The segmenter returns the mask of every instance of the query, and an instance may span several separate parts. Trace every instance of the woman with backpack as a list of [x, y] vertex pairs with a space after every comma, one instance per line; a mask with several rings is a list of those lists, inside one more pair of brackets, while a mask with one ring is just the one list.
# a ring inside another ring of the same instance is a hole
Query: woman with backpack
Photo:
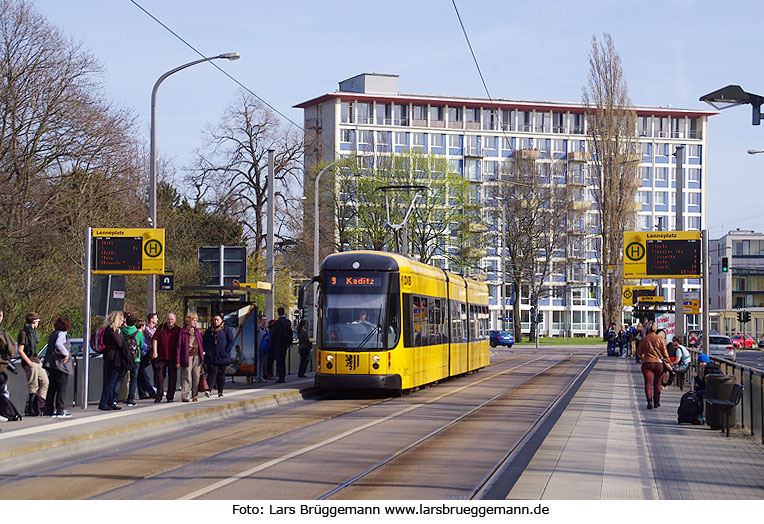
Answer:
[[122, 409], [116, 403], [115, 399], [124, 378], [127, 369], [123, 354], [124, 350], [124, 343], [121, 331], [124, 320], [124, 313], [116, 311], [111, 313], [106, 319], [102, 327], [103, 333], [98, 333], [99, 341], [103, 340], [104, 382], [98, 409], [106, 411]]
[[49, 372], [50, 382], [46, 400], [45, 415], [56, 418], [68, 418], [72, 415], [65, 410], [64, 397], [68, 382], [69, 376], [73, 374], [73, 365], [71, 357], [71, 347], [69, 341], [68, 332], [71, 326], [68, 318], [59, 317], [54, 324], [54, 332], [49, 336], [48, 345], [42, 366]]

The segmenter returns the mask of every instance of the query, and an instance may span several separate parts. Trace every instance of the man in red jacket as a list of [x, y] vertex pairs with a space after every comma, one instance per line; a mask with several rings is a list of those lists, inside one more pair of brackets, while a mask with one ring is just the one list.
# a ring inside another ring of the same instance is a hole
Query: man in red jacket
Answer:
[[177, 361], [176, 351], [179, 335], [181, 330], [180, 326], [176, 325], [176, 317], [174, 313], [167, 313], [166, 322], [158, 327], [152, 339], [153, 347], [153, 353], [152, 357], [157, 364], [156, 388], [157, 392], [154, 402], [157, 403], [161, 402], [164, 391], [164, 378], [166, 369], [168, 379], [167, 392], [167, 402], [173, 402], [177, 381], [177, 371], [179, 364]]

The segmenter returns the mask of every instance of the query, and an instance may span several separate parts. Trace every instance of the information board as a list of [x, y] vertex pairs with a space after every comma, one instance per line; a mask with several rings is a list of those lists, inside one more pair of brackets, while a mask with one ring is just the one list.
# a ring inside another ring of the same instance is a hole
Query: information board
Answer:
[[700, 240], [670, 239], [646, 239], [646, 270], [648, 275], [656, 275], [661, 276], [672, 275], [691, 276], [700, 275]]
[[654, 278], [700, 278], [701, 240], [699, 231], [684, 232], [679, 230], [669, 232], [624, 232], [624, 278], [629, 279]]
[[93, 259], [92, 270], [94, 274], [164, 274], [164, 243], [165, 229], [107, 228], [94, 228], [92, 234], [92, 247]]
[[623, 286], [623, 306], [634, 306], [638, 301], [638, 297], [649, 296], [655, 296], [657, 290], [654, 285], [639, 285], [635, 286]]

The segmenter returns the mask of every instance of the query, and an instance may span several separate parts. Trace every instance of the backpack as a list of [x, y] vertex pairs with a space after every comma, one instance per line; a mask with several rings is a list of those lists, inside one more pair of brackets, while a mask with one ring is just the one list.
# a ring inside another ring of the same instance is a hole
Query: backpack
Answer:
[[43, 416], [45, 410], [46, 400], [38, 393], [31, 393], [28, 398], [24, 413], [25, 416]]
[[93, 347], [98, 354], [103, 354], [106, 349], [106, 347], [103, 339], [104, 335], [105, 328], [101, 328], [92, 334], [91, 341], [91, 347]]
[[137, 331], [130, 335], [123, 335], [123, 339], [125, 343], [125, 347], [124, 350], [129, 359], [132, 364], [135, 360], [139, 358], [140, 354], [140, 349], [139, 349], [136, 337]]
[[22, 420], [22, 416], [21, 416], [16, 408], [10, 400], [2, 394], [0, 394], [0, 415], [8, 419], [8, 421], [18, 421]]
[[616, 342], [618, 339], [618, 335], [616, 331], [614, 330], [610, 330], [609, 328], [608, 332], [607, 337], [608, 335], [608, 340], [612, 342]]
[[702, 404], [701, 397], [694, 392], [687, 392], [681, 397], [680, 404], [677, 410], [678, 419], [678, 423], [689, 423], [695, 425], [701, 425], [701, 417], [703, 409]]

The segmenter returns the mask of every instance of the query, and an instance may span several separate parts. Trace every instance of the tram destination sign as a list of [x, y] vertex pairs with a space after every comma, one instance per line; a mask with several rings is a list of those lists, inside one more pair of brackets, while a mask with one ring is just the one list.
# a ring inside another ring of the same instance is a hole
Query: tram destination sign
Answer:
[[164, 247], [165, 229], [105, 228], [94, 228], [92, 235], [92, 245], [93, 261], [92, 270], [94, 274], [164, 274]]
[[701, 243], [700, 232], [668, 231], [670, 232], [625, 232], [624, 237], [624, 278], [630, 279], [639, 278], [700, 278]]

